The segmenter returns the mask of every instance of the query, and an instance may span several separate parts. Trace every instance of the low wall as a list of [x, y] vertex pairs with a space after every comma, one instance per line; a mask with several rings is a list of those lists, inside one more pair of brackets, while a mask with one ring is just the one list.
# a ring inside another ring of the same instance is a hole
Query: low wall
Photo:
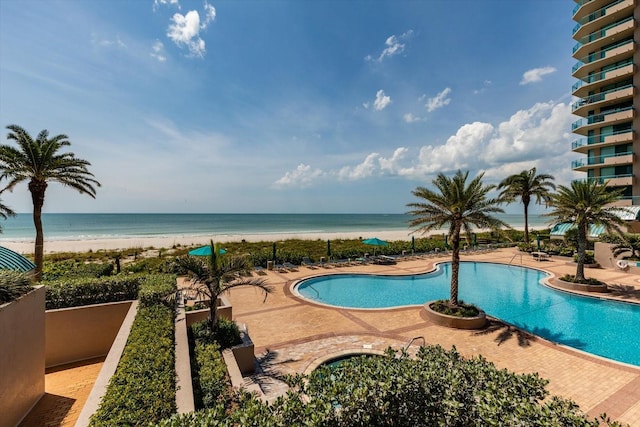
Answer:
[[0, 306], [0, 427], [12, 427], [17, 425], [45, 393], [45, 288], [41, 286], [33, 291], [10, 303]]
[[45, 357], [46, 368], [50, 367], [107, 355], [127, 313], [133, 301], [126, 301], [52, 310], [47, 310], [45, 315], [46, 337], [46, 350]]
[[[193, 324], [203, 321], [207, 319], [209, 314], [209, 308], [204, 309], [188, 311], [185, 313], [186, 319], [186, 326], [189, 327]], [[232, 320], [232, 306], [230, 302], [227, 297], [223, 296], [218, 298], [218, 314], [219, 318], [228, 320]]]

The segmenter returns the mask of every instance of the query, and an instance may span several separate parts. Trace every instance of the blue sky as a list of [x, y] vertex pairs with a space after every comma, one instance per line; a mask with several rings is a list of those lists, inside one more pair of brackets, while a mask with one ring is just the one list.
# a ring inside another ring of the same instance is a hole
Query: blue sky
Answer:
[[[437, 172], [453, 173], [459, 168], [475, 174], [484, 170], [486, 183], [496, 183], [508, 175], [536, 166], [540, 173], [551, 173], [561, 185], [578, 176], [571, 171], [571, 121], [571, 59], [572, 0], [557, 0], [289, 1], [85, 0], [0, 0], [0, 122], [5, 138], [7, 124], [19, 124], [35, 137], [41, 129], [69, 136], [74, 154], [91, 162], [91, 170], [102, 185], [95, 200], [53, 183], [48, 189], [44, 212], [179, 212], [404, 213], [416, 186], [429, 186]], [[30, 212], [32, 204], [25, 184], [3, 196], [3, 202], [20, 212]], [[517, 214], [521, 207], [513, 205], [507, 209]]]

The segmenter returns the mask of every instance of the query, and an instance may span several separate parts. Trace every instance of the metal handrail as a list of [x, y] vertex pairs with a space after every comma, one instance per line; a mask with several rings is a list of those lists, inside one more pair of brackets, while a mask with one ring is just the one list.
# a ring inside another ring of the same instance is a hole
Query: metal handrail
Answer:
[[573, 30], [573, 35], [579, 30], [582, 25], [586, 24], [606, 15], [606, 11], [612, 7], [627, 0], [617, 0], [611, 3], [604, 7], [595, 11], [588, 15], [576, 21], [577, 23]]
[[597, 82], [606, 79], [608, 73], [621, 69], [630, 65], [634, 65], [633, 59], [629, 58], [628, 62], [622, 63], [615, 67], [589, 75], [584, 78], [578, 80], [572, 87], [572, 92], [574, 92], [585, 84], [589, 84]]
[[625, 89], [632, 88], [635, 86], [632, 84], [626, 85], [588, 96], [579, 100], [572, 104], [572, 112], [579, 108], [585, 105], [604, 100], [608, 94], [624, 90]]
[[603, 113], [588, 116], [585, 118], [580, 119], [572, 123], [572, 131], [580, 127], [590, 124], [599, 123], [605, 121], [606, 116], [610, 116], [609, 115], [627, 111], [635, 109], [631, 105], [630, 107], [626, 107], [607, 111]]
[[619, 135], [627, 133], [633, 133], [633, 129], [627, 129], [621, 131], [611, 132], [595, 136], [591, 136], [586, 138], [581, 138], [576, 140], [572, 142], [572, 150], [582, 146], [596, 144], [604, 142], [604, 138], [610, 136]]
[[629, 17], [613, 23], [598, 30], [586, 36], [579, 39], [576, 44], [573, 48], [573, 54], [584, 45], [598, 40], [602, 38], [607, 36], [607, 30], [611, 29], [627, 22], [635, 20], [633, 16], [629, 16]]
[[572, 161], [572, 168], [576, 169], [575, 168], [587, 165], [593, 165], [600, 164], [604, 163], [604, 160], [608, 158], [619, 157], [630, 155], [634, 155], [633, 151], [627, 151], [629, 152], [610, 154], [612, 155], [606, 155], [594, 156], [576, 160]]
[[576, 70], [585, 65], [604, 58], [606, 57], [606, 53], [612, 50], [628, 44], [633, 44], [636, 42], [631, 38], [622, 41], [606, 48], [590, 54], [582, 58], [580, 58], [572, 68], [572, 72], [573, 74]]

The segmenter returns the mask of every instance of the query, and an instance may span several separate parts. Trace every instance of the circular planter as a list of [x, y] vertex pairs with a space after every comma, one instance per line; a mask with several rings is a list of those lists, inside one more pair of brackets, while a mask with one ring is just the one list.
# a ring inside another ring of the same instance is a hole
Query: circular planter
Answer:
[[486, 314], [481, 309], [477, 317], [467, 317], [466, 318], [448, 315], [439, 313], [431, 309], [431, 305], [436, 301], [429, 301], [423, 305], [427, 317], [430, 321], [438, 325], [459, 329], [482, 329], [486, 324]]
[[551, 281], [556, 287], [567, 290], [574, 291], [588, 292], [599, 293], [604, 293], [608, 292], [608, 288], [606, 284], [594, 285], [585, 284], [569, 282], [558, 279]]

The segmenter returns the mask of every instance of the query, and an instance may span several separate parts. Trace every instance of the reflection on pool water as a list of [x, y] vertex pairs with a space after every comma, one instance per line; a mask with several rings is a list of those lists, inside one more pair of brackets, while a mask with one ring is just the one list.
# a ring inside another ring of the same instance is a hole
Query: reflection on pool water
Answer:
[[[600, 356], [635, 365], [640, 366], [640, 305], [580, 296], [551, 289], [540, 283], [548, 275], [541, 271], [524, 267], [478, 262], [461, 262], [459, 281], [459, 297], [466, 302], [478, 305], [489, 315], [498, 318], [541, 337]], [[441, 263], [435, 272], [420, 275], [398, 276], [387, 276], [346, 274], [323, 276], [302, 281], [295, 287], [298, 293], [307, 299], [330, 305], [357, 308], [386, 308], [410, 305], [420, 305], [429, 300], [449, 298], [451, 263]]]

